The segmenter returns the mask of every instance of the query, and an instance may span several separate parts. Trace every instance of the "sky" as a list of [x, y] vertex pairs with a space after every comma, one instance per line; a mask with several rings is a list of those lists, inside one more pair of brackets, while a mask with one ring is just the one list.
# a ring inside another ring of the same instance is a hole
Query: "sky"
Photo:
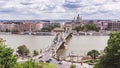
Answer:
[[0, 0], [0, 20], [33, 20], [37, 19], [41, 20], [52, 19], [74, 19], [78, 14], [84, 18], [82, 19], [120, 19], [120, 0]]

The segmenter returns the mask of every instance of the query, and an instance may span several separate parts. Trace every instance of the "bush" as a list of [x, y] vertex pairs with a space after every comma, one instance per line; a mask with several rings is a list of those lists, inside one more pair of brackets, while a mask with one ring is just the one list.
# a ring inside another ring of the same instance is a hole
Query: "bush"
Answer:
[[25, 46], [27, 45], [22, 45], [17, 48], [18, 49], [17, 52], [19, 55], [19, 56], [23, 57], [27, 57], [29, 54], [29, 49]]
[[69, 67], [72, 68], [76, 68], [76, 65], [73, 64]]
[[29, 60], [27, 61], [22, 63], [18, 63], [12, 68], [38, 68], [39, 67], [39, 63], [35, 62], [31, 60]]
[[83, 62], [86, 63], [90, 65], [93, 65], [99, 62], [99, 60], [94, 60], [94, 63], [93, 60], [88, 60]]
[[33, 57], [39, 55], [39, 52], [35, 50], [33, 52]]

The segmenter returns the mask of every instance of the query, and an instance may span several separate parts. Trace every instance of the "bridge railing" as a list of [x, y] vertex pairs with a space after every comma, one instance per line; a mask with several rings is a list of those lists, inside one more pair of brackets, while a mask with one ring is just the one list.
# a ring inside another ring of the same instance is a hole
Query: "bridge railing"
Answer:
[[[51, 54], [54, 50], [54, 53], [56, 53], [56, 52], [65, 41], [66, 43], [67, 37], [72, 33], [65, 33], [62, 41], [60, 38], [60, 37], [58, 37], [59, 34], [60, 33], [57, 33], [52, 42], [50, 46], [46, 48], [47, 52], [49, 50]], [[60, 39], [58, 40], [56, 40], [57, 37]]]

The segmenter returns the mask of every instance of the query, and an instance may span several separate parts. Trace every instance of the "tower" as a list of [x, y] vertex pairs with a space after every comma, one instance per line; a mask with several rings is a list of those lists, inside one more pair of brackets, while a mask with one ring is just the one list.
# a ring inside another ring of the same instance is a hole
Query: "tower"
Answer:
[[82, 23], [82, 15], [80, 18], [80, 22]]
[[75, 16], [73, 22], [76, 22], [76, 19]]
[[79, 13], [77, 17], [77, 22], [81, 22], [80, 21]]
[[77, 17], [76, 23], [82, 24], [82, 15], [80, 18], [79, 13]]

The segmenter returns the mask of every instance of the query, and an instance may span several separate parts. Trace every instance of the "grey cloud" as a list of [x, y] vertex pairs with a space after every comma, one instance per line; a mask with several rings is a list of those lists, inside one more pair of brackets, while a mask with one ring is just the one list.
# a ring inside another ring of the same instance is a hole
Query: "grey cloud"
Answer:
[[108, 13], [109, 11], [100, 10], [97, 12], [104, 13]]
[[120, 0], [112, 0], [112, 2], [120, 2]]
[[45, 10], [49, 10], [47, 11], [55, 9], [55, 6], [46, 5], [47, 9], [43, 9]]
[[3, 10], [1, 7], [0, 13], [12, 13], [16, 12], [16, 9], [14, 8], [6, 8], [8, 9], [3, 8]]
[[9, 0], [0, 0], [1, 1], [11, 1]]
[[66, 3], [75, 3], [82, 2], [84, 0], [65, 0]]
[[104, 3], [100, 3], [88, 2], [92, 4], [90, 5], [99, 6], [106, 4]]
[[89, 12], [91, 13], [87, 12], [82, 12], [81, 15], [94, 15], [100, 13], [96, 11], [94, 12]]
[[62, 5], [67, 8], [71, 8], [71, 9], [83, 7], [79, 4], [77, 3], [69, 3]]
[[22, 2], [19, 4], [26, 5], [32, 5], [33, 3], [26, 2]]

